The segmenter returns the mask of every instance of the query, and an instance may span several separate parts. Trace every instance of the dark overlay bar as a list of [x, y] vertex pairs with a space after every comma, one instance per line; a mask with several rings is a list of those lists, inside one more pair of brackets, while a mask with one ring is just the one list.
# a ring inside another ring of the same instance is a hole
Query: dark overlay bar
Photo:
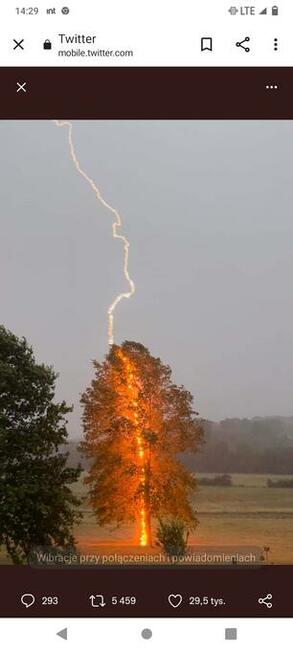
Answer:
[[[34, 569], [26, 567], [0, 566], [0, 617], [163, 617], [293, 617], [293, 605], [291, 589], [293, 578], [293, 566], [266, 566], [258, 568], [236, 567], [209, 568], [137, 569], [56, 569]], [[23, 594], [34, 595], [35, 603], [27, 608], [20, 602]], [[135, 597], [136, 602], [130, 605], [124, 597]], [[58, 598], [58, 603], [50, 605], [47, 598]], [[93, 596], [95, 606], [91, 605]], [[100, 602], [105, 602], [104, 606], [100, 606]]]
[[0, 68], [0, 119], [185, 119], [293, 119], [293, 68], [147, 68]]

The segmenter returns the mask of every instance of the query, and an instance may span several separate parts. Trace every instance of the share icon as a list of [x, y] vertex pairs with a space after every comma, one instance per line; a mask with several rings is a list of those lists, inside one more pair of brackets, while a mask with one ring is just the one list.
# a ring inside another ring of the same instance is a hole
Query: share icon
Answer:
[[240, 48], [244, 49], [245, 52], [248, 53], [250, 52], [250, 47], [245, 46], [244, 43], [250, 42], [250, 37], [245, 37], [242, 41], [238, 42], [236, 42], [236, 47], [240, 47]]
[[265, 597], [261, 597], [258, 599], [258, 603], [262, 605], [264, 605], [269, 609], [271, 609], [273, 605], [271, 601], [272, 601], [273, 597], [272, 594], [268, 593]]

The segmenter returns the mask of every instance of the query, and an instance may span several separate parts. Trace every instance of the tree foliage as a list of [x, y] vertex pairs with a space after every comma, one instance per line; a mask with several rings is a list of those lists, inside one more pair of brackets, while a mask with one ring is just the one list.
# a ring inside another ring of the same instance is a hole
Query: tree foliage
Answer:
[[150, 544], [151, 517], [159, 518], [168, 515], [190, 527], [197, 521], [190, 501], [197, 482], [177, 458], [179, 454], [186, 451], [196, 453], [202, 440], [202, 431], [193, 408], [193, 396], [182, 386], [177, 386], [172, 380], [170, 367], [151, 355], [147, 348], [138, 343], [126, 341], [121, 347], [114, 345], [103, 363], [94, 362], [95, 376], [91, 384], [82, 397], [84, 437], [81, 450], [92, 461], [87, 480], [90, 487], [90, 499], [100, 525], [119, 524], [135, 521], [139, 522], [141, 511], [145, 510], [148, 539]]
[[6, 546], [7, 551], [14, 563], [21, 563], [25, 562], [33, 546], [42, 545], [48, 546], [73, 544], [72, 527], [80, 519], [76, 510], [80, 502], [73, 496], [70, 486], [79, 478], [80, 470], [67, 467], [67, 454], [58, 451], [60, 445], [65, 443], [67, 438], [66, 415], [72, 410], [64, 403], [54, 403], [55, 382], [57, 377], [52, 368], [36, 363], [31, 349], [24, 338], [20, 339], [0, 325], [0, 543]]

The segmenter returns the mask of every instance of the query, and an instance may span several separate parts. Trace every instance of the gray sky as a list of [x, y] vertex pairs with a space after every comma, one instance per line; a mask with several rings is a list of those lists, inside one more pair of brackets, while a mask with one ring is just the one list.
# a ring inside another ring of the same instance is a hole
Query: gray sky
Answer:
[[[75, 145], [82, 166], [95, 180], [105, 197], [122, 215], [125, 233], [130, 241], [130, 272], [136, 284], [136, 296], [117, 307], [115, 327], [117, 344], [126, 338], [140, 341], [173, 367], [175, 381], [184, 383], [196, 397], [195, 404], [201, 415], [212, 419], [261, 415], [292, 415], [293, 332], [292, 257], [293, 227], [292, 213], [293, 197], [292, 143], [293, 125], [289, 122], [216, 122], [74, 122]], [[1, 322], [19, 335], [25, 335], [33, 347], [38, 359], [53, 365], [59, 373], [58, 395], [76, 406], [71, 423], [72, 435], [79, 435], [79, 396], [92, 377], [91, 358], [102, 358], [107, 350], [107, 309], [114, 296], [124, 288], [121, 245], [111, 239], [111, 214], [99, 205], [89, 187], [76, 172], [68, 155], [67, 132], [50, 122], [1, 122], [0, 126], [1, 216], [0, 260]]]

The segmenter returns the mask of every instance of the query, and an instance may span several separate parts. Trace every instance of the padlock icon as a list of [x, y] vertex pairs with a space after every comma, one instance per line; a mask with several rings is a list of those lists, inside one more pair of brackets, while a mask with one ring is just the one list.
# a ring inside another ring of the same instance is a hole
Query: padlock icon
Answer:
[[50, 40], [48, 39], [46, 39], [43, 44], [43, 49], [46, 50], [51, 50], [52, 48], [52, 44]]
[[279, 12], [279, 10], [278, 5], [277, 7], [276, 5], [272, 7], [272, 15], [274, 16], [278, 16]]

